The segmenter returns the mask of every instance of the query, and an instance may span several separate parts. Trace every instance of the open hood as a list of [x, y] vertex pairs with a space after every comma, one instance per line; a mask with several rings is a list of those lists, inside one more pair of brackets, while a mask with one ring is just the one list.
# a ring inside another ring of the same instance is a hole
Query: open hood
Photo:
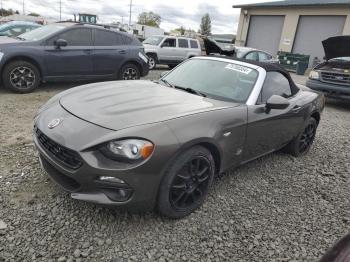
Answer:
[[204, 39], [203, 37], [204, 44], [206, 51], [206, 53], [207, 55], [212, 54], [219, 54], [229, 56], [233, 56], [235, 53], [235, 49], [233, 48], [223, 48], [213, 39], [206, 37]]
[[334, 36], [336, 37], [331, 37], [323, 41], [322, 42], [324, 48], [325, 54], [326, 59], [329, 60], [334, 58], [343, 57], [350, 57], [350, 36]]

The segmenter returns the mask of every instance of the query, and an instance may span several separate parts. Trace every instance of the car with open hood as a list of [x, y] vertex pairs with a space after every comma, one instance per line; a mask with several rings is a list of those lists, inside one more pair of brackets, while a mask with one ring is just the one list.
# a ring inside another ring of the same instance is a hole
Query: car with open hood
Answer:
[[250, 47], [236, 46], [229, 44], [225, 44], [217, 42], [216, 40], [210, 37], [203, 38], [206, 54], [209, 55], [218, 55], [229, 56], [237, 58], [242, 59], [253, 61], [273, 63], [279, 64], [279, 60], [275, 57], [267, 52]]
[[324, 48], [326, 61], [315, 66], [310, 73], [308, 80], [305, 85], [314, 90], [320, 91], [331, 97], [346, 99], [350, 99], [350, 36], [336, 36], [327, 39], [322, 42]]
[[55, 96], [40, 108], [34, 120], [34, 141], [39, 153], [39, 159], [49, 176], [75, 199], [145, 211], [156, 209], [164, 216], [178, 218], [188, 215], [201, 205], [206, 198], [216, 175], [262, 156], [281, 149], [295, 156], [302, 156], [309, 151], [314, 140], [324, 105], [323, 95], [316, 93], [305, 87], [296, 85], [286, 71], [278, 65], [243, 61], [224, 57], [204, 56], [189, 59], [161, 77], [160, 81], [115, 81], [90, 84], [70, 89]]

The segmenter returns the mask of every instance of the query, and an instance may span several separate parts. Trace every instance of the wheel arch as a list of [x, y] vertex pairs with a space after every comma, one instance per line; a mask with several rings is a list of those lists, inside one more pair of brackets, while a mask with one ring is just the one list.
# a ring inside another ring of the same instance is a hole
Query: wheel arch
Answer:
[[142, 67], [140, 63], [134, 60], [128, 60], [124, 62], [120, 68], [119, 73], [118, 71], [118, 75], [121, 75], [123, 67], [128, 64], [132, 64], [136, 66], [139, 70], [140, 74], [140, 76], [143, 75], [143, 71]]
[[155, 57], [157, 63], [158, 62], [159, 62], [157, 53], [155, 52], [146, 52], [147, 57], [148, 56], [151, 55]]
[[7, 66], [11, 63], [17, 61], [25, 61], [34, 65], [38, 70], [41, 78], [43, 77], [43, 69], [40, 64], [37, 60], [31, 57], [24, 55], [18, 55], [20, 56], [15, 56], [8, 59], [6, 61], [3, 66], [4, 69]]
[[311, 117], [315, 119], [317, 123], [318, 126], [320, 121], [321, 116], [319, 112], [318, 111], [314, 111], [311, 115]]

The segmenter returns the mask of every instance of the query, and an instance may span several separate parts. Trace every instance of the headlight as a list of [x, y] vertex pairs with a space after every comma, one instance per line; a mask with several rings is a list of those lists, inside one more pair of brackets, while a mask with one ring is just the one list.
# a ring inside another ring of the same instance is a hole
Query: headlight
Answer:
[[127, 162], [132, 163], [141, 161], [145, 160], [150, 157], [154, 149], [154, 145], [150, 142], [146, 140], [138, 139], [127, 139], [123, 140], [117, 140], [109, 142], [102, 148], [102, 153], [107, 157], [111, 159], [123, 162]]
[[316, 79], [316, 80], [320, 79], [320, 76], [318, 71], [312, 70], [309, 75], [309, 78], [312, 79]]

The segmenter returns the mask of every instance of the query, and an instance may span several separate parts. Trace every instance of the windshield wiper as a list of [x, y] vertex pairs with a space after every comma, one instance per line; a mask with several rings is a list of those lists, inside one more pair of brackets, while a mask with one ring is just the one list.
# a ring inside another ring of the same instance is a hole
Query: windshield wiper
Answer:
[[175, 88], [175, 86], [173, 85], [165, 79], [160, 79], [160, 81], [161, 81], [166, 84], [166, 85], [170, 87]]
[[191, 88], [187, 88], [178, 86], [174, 86], [174, 88], [186, 91], [186, 92], [198, 95], [203, 97], [207, 97], [207, 95], [201, 92]]

